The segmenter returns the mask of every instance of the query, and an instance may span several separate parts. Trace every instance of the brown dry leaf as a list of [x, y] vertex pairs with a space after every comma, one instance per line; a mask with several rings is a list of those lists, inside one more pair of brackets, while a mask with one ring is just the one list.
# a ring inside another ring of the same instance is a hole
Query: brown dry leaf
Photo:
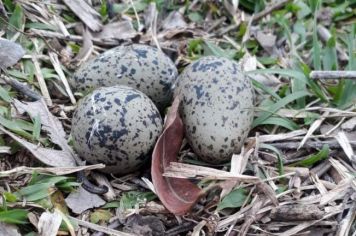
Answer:
[[91, 193], [87, 191], [84, 188], [80, 187], [74, 192], [70, 193], [68, 197], [64, 200], [67, 204], [67, 205], [74, 213], [79, 214], [80, 214], [86, 210], [89, 209], [96, 207], [99, 207], [107, 203], [96, 194]]
[[152, 155], [152, 164], [151, 171], [152, 179], [157, 195], [161, 201], [169, 211], [177, 215], [182, 215], [188, 212], [192, 208], [199, 198], [203, 195], [203, 191], [194, 184], [188, 180], [175, 178], [163, 177], [162, 175], [167, 167], [169, 166], [171, 161], [177, 161], [177, 156], [182, 144], [183, 136], [184, 135], [183, 124], [178, 111], [180, 100], [176, 97], [169, 111], [163, 132], [157, 142]]
[[42, 236], [56, 236], [62, 221], [62, 215], [55, 211], [54, 213], [46, 212], [42, 213], [42, 214], [39, 220], [38, 225], [39, 235]]
[[11, 137], [13, 139], [30, 151], [38, 160], [45, 164], [50, 166], [63, 167], [76, 166], [76, 164], [74, 160], [70, 154], [66, 152], [63, 151], [50, 149], [41, 147], [31, 143], [17, 136], [16, 135], [0, 126], [0, 130]]
[[[24, 103], [19, 101], [15, 99], [14, 101], [14, 105], [18, 110], [20, 112], [27, 112], [34, 119], [38, 114], [41, 120], [42, 128], [47, 131], [51, 141], [61, 147], [63, 152], [62, 156], [67, 156], [67, 158], [71, 158], [73, 163], [76, 163], [76, 157], [71, 147], [69, 146], [65, 137], [66, 135], [62, 125], [58, 118], [53, 115], [48, 109], [44, 100], [43, 99], [33, 102], [28, 102]], [[56, 161], [60, 161], [57, 158]], [[58, 166], [63, 166], [62, 164]]]
[[93, 37], [97, 39], [108, 40], [116, 39], [117, 40], [125, 40], [130, 39], [135, 37], [139, 34], [138, 33], [134, 28], [131, 22], [129, 21], [123, 21], [119, 22], [115, 22], [104, 25], [101, 32], [93, 33], [92, 34]]
[[24, 56], [25, 52], [25, 51], [22, 47], [22, 46], [9, 40], [0, 38], [0, 69], [4, 69], [11, 66], [15, 64]]
[[100, 14], [95, 11], [88, 3], [83, 0], [63, 0], [63, 1], [72, 11], [79, 19], [93, 31], [100, 31], [102, 27], [102, 25], [100, 21]]

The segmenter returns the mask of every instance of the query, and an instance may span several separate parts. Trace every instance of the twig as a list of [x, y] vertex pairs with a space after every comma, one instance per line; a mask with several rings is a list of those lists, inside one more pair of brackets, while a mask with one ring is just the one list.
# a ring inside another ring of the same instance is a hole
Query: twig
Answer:
[[274, 4], [268, 7], [262, 11], [254, 15], [253, 20], [253, 22], [257, 21], [269, 14], [273, 11], [283, 7], [288, 1], [289, 3], [289, 0], [282, 0], [278, 2], [277, 2]]
[[182, 224], [175, 227], [165, 232], [165, 236], [171, 236], [181, 234], [181, 233], [189, 231], [193, 229], [194, 227], [194, 223], [192, 222], [186, 222], [182, 223]]
[[29, 97], [33, 100], [36, 101], [41, 99], [41, 95], [35, 91], [31, 89], [28, 85], [22, 83], [15, 79], [13, 79], [4, 75], [2, 75], [1, 78], [5, 80], [4, 81], [14, 89], [20, 92]]
[[108, 235], [123, 236], [134, 236], [133, 234], [127, 233], [112, 229], [88, 222], [86, 221], [80, 220], [74, 217], [69, 216], [69, 220], [70, 219], [76, 222], [78, 225], [83, 226], [90, 229], [108, 234]]
[[[120, 221], [118, 220], [116, 220], [112, 222], [107, 226], [109, 229], [114, 229], [121, 225]], [[94, 236], [103, 236], [106, 234], [103, 232], [97, 232], [92, 235]]]
[[[335, 140], [328, 140], [324, 141], [308, 141], [304, 144], [304, 148], [309, 148], [320, 149], [325, 145], [329, 145], [329, 148], [332, 148], [341, 149], [341, 147], [339, 143]], [[292, 149], [297, 149], [299, 146], [299, 142], [282, 142], [278, 143], [271, 143], [274, 147], [285, 150]], [[350, 143], [352, 147], [356, 147], [356, 142], [351, 141]]]
[[[71, 35], [67, 37], [65, 36], [61, 33], [43, 30], [33, 29], [32, 29], [29, 31], [33, 33], [29, 34], [33, 36], [38, 36], [50, 38], [54, 38], [71, 41], [76, 42], [83, 42], [83, 40], [84, 40], [82, 36], [75, 35]], [[96, 38], [92, 38], [92, 40], [95, 45], [102, 46], [116, 46], [119, 44], [118, 41], [114, 40], [110, 40], [106, 39], [105, 41], [101, 39]]]
[[213, 23], [213, 24], [205, 31], [209, 33], [210, 32], [220, 25], [221, 24], [226, 21], [226, 17], [224, 17], [226, 16], [222, 17], [214, 22]]
[[[291, 0], [280, 0], [282, 1], [278, 2], [262, 11], [254, 15], [251, 22], [254, 23], [272, 12], [273, 11], [278, 9], [282, 7], [288, 2]], [[231, 31], [236, 29], [239, 25], [235, 24], [233, 25], [231, 25], [218, 32], [217, 35], [221, 36], [226, 34]]]
[[100, 169], [105, 167], [105, 165], [101, 164], [98, 164], [94, 165], [85, 166], [71, 167], [32, 167], [20, 166], [10, 170], [4, 171], [0, 171], [0, 177], [3, 177], [8, 176], [14, 174], [19, 175], [32, 173], [35, 171], [39, 173], [61, 175], [66, 175], [80, 171], [87, 170]]
[[342, 79], [340, 78], [349, 79], [356, 79], [356, 71], [312, 71], [310, 74], [310, 78], [315, 79]]

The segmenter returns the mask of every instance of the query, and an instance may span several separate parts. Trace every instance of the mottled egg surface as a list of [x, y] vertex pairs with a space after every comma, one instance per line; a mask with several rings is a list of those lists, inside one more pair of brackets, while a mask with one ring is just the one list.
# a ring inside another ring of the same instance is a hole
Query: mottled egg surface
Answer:
[[152, 100], [161, 110], [170, 103], [172, 95], [172, 85], [176, 80], [178, 73], [174, 64], [167, 55], [155, 48], [147, 45], [134, 44], [127, 46], [119, 46], [109, 50], [101, 54], [78, 69], [74, 75], [74, 79], [73, 84], [74, 88], [80, 91], [84, 91], [93, 88], [114, 86], [115, 85], [126, 85], [138, 89], [152, 99]]
[[137, 170], [144, 162], [148, 154], [153, 147], [162, 129], [162, 120], [159, 112], [152, 101], [143, 93], [130, 87], [124, 86], [114, 86], [112, 87], [103, 87], [95, 90], [90, 94], [83, 98], [79, 104], [73, 116], [72, 125], [72, 134], [75, 149], [81, 157], [94, 164], [98, 163], [102, 163], [107, 166], [103, 171], [107, 173], [124, 174]]
[[186, 137], [194, 152], [203, 160], [212, 163], [220, 163], [229, 160], [234, 152], [239, 151], [248, 133], [253, 120], [253, 89], [250, 80], [240, 70], [238, 64], [228, 59], [209, 56], [196, 61], [186, 67], [178, 79], [175, 94], [181, 97], [181, 114], [185, 128]]

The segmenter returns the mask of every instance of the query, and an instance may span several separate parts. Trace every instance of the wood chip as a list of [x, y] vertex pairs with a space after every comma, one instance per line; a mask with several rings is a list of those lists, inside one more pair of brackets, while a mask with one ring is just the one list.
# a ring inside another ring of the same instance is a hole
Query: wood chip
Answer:
[[322, 218], [324, 214], [324, 212], [319, 209], [317, 205], [311, 204], [313, 205], [286, 205], [278, 207], [272, 210], [271, 213], [270, 217], [275, 220], [278, 221], [302, 221], [313, 220], [317, 220]]

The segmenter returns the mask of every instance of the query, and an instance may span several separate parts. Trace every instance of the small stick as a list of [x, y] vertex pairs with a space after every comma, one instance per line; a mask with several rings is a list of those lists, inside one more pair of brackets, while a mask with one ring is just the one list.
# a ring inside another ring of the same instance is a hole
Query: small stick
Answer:
[[356, 71], [312, 71], [310, 74], [310, 78], [315, 79], [342, 79], [340, 78], [349, 79], [356, 79]]
[[10, 78], [6, 76], [1, 76], [2, 79], [4, 79], [4, 81], [14, 89], [20, 92], [29, 97], [33, 100], [36, 101], [41, 99], [41, 95], [35, 91], [31, 89], [28, 85], [22, 83], [15, 79]]
[[284, 6], [290, 0], [282, 0], [268, 7], [262, 11], [254, 15], [253, 20], [251, 21], [255, 22], [259, 20], [269, 14], [273, 11], [278, 9]]
[[[46, 38], [54, 38], [71, 41], [80, 43], [84, 40], [82, 36], [76, 35], [70, 35], [67, 37], [61, 33], [43, 30], [33, 29], [31, 29], [30, 32], [32, 32], [28, 35], [34, 36], [38, 36]], [[118, 41], [114, 40], [110, 40], [110, 42], [107, 38], [105, 41], [97, 38], [92, 38], [92, 40], [95, 45], [102, 46], [116, 46], [118, 45]]]
[[[334, 148], [341, 149], [341, 147], [339, 143], [335, 140], [330, 140], [326, 141], [308, 141], [304, 144], [304, 148], [310, 148], [321, 149], [325, 144], [329, 145], [329, 148]], [[277, 148], [285, 150], [290, 150], [297, 149], [299, 146], [299, 142], [282, 142], [278, 143], [270, 143], [270, 145], [272, 145]], [[356, 147], [356, 142], [350, 142], [350, 144], [352, 147]]]
[[74, 217], [69, 216], [68, 218], [71, 220], [72, 220], [78, 224], [79, 225], [96, 231], [105, 233], [109, 235], [122, 236], [134, 236], [134, 234], [124, 232], [112, 229], [111, 229], [108, 227], [106, 227], [95, 224], [85, 221], [78, 219]]

